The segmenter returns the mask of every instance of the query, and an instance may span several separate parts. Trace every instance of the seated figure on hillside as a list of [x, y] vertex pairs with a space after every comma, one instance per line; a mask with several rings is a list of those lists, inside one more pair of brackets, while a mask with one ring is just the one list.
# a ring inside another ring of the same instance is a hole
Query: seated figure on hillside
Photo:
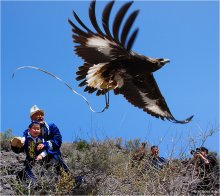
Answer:
[[210, 190], [214, 188], [219, 188], [219, 168], [217, 160], [215, 156], [211, 154], [208, 154], [208, 149], [204, 147], [199, 147], [201, 148], [196, 148], [196, 151], [192, 150], [191, 153], [193, 156], [191, 162], [194, 165], [197, 172], [198, 177], [201, 179], [201, 182], [198, 184], [197, 189], [206, 190]]
[[158, 146], [152, 146], [151, 148], [151, 152], [148, 156], [149, 161], [152, 166], [157, 169], [161, 169], [166, 165], [168, 164], [168, 160], [167, 160], [164, 158], [159, 156], [159, 151]]

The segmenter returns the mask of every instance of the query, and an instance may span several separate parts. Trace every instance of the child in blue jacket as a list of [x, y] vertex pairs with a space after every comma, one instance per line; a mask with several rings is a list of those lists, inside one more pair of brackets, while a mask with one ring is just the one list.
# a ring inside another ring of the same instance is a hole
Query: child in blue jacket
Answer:
[[[41, 132], [40, 123], [36, 121], [32, 121], [29, 126], [27, 135], [25, 137], [19, 138], [21, 144], [20, 144], [26, 154], [25, 167], [25, 177], [33, 181], [36, 181], [37, 179], [34, 175], [32, 171], [32, 168], [35, 162], [41, 160], [47, 156], [47, 151], [44, 149], [38, 150], [37, 146], [42, 143], [44, 142], [44, 140], [41, 135]], [[18, 140], [18, 137], [11, 140], [12, 147], [14, 142]]]

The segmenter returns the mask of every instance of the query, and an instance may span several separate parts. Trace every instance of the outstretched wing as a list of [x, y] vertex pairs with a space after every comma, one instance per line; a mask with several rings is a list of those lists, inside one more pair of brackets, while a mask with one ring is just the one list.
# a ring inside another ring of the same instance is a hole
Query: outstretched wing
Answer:
[[[133, 105], [142, 109], [146, 112], [158, 118], [165, 119], [178, 123], [188, 123], [192, 118], [192, 116], [185, 120], [181, 121], [176, 120], [171, 113], [157, 85], [151, 72], [158, 69], [149, 69], [160, 60], [145, 57], [137, 54], [131, 51], [132, 46], [138, 33], [138, 29], [134, 30], [129, 39], [128, 36], [132, 26], [138, 14], [138, 10], [134, 11], [130, 14], [122, 27], [122, 22], [129, 8], [133, 2], [125, 3], [118, 11], [113, 21], [112, 32], [109, 27], [109, 20], [114, 1], [109, 2], [104, 9], [102, 13], [102, 29], [98, 24], [96, 18], [95, 9], [96, 1], [93, 0], [90, 5], [89, 12], [89, 16], [91, 23], [95, 30], [94, 32], [86, 26], [80, 19], [77, 14], [73, 12], [74, 17], [80, 27], [79, 27], [69, 19], [69, 22], [72, 26], [73, 38], [73, 42], [76, 42], [75, 50], [76, 54], [84, 60], [84, 64], [80, 67], [76, 74], [78, 75], [77, 80], [81, 80], [80, 86], [85, 86], [85, 91], [92, 93], [97, 90], [97, 95], [103, 94], [109, 90], [109, 86], [112, 85], [110, 89], [114, 89], [115, 94], [121, 93]], [[160, 64], [157, 68], [165, 64]], [[131, 66], [133, 65], [138, 65], [138, 67]], [[121, 33], [119, 36], [119, 30]]]
[[76, 25], [70, 20], [68, 20], [72, 27], [73, 36], [73, 42], [79, 44], [75, 46], [75, 50], [76, 54], [82, 58], [85, 62], [92, 65], [105, 62], [109, 62], [114, 59], [129, 55], [128, 53], [131, 49], [138, 32], [138, 29], [134, 30], [129, 39], [128, 40], [128, 35], [132, 25], [138, 13], [138, 10], [132, 12], [125, 22], [124, 27], [123, 25], [122, 32], [119, 39], [119, 30], [121, 26], [122, 21], [127, 11], [133, 2], [129, 2], [124, 4], [117, 13], [113, 23], [112, 32], [114, 33], [112, 34], [109, 28], [109, 21], [110, 15], [114, 2], [112, 1], [108, 3], [103, 11], [102, 16], [102, 24], [104, 31], [104, 33], [101, 29], [98, 24], [96, 19], [95, 8], [96, 1], [92, 1], [89, 10], [89, 14], [90, 20], [96, 32], [94, 32], [90, 29], [83, 23], [75, 12], [73, 12], [74, 17], [78, 23], [82, 27], [80, 28]]
[[163, 121], [166, 117], [167, 120], [182, 124], [187, 123], [193, 118], [193, 116], [181, 121], [175, 119], [171, 113], [168, 107], [164, 98], [161, 93], [159, 88], [154, 78], [152, 73], [142, 76], [133, 77], [131, 76], [125, 77], [124, 81], [124, 85], [119, 89], [118, 93], [121, 93], [130, 103], [146, 112], [151, 115], [157, 118], [161, 118]]

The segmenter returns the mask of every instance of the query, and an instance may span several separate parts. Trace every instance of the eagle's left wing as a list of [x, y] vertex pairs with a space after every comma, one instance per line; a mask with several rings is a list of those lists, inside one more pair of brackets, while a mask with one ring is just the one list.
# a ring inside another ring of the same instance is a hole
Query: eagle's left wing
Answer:
[[109, 21], [110, 15], [114, 2], [112, 1], [108, 3], [103, 11], [102, 16], [102, 24], [104, 31], [104, 33], [100, 28], [98, 24], [96, 19], [95, 8], [96, 1], [93, 0], [90, 5], [89, 14], [90, 20], [96, 32], [94, 32], [90, 29], [83, 23], [74, 11], [73, 14], [78, 24], [83, 28], [81, 29], [70, 20], [68, 20], [72, 27], [73, 36], [73, 42], [79, 44], [75, 46], [75, 50], [76, 54], [82, 58], [85, 62], [91, 66], [101, 63], [109, 62], [115, 59], [120, 59], [120, 57], [124, 57], [130, 55], [129, 51], [131, 50], [133, 44], [138, 32], [138, 29], [134, 30], [129, 39], [128, 40], [128, 35], [130, 31], [131, 27], [134, 22], [139, 11], [137, 10], [131, 13], [125, 22], [124, 26], [123, 26], [121, 35], [119, 37], [119, 30], [121, 26], [122, 21], [127, 11], [133, 2], [129, 2], [124, 4], [118, 12], [114, 20], [112, 28], [112, 34], [109, 28]]
[[149, 73], [143, 76], [135, 76], [137, 77], [129, 76], [125, 77], [122, 87], [117, 90], [117, 93], [123, 94], [123, 95], [130, 103], [146, 112], [151, 115], [157, 118], [161, 118], [163, 121], [166, 117], [167, 120], [178, 123], [183, 123], [181, 124], [188, 123], [193, 117], [193, 116], [181, 121], [176, 120], [171, 113], [168, 107], [164, 98], [161, 93], [159, 88], [154, 78], [152, 73]]

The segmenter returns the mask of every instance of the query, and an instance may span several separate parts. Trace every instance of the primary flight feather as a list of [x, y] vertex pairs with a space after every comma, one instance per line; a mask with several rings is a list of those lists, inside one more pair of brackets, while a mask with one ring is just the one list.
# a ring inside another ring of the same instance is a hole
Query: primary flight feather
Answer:
[[[103, 95], [108, 91], [113, 90], [115, 94], [122, 94], [130, 103], [157, 118], [166, 119], [173, 122], [180, 123], [188, 123], [193, 117], [193, 116], [181, 121], [175, 119], [169, 109], [164, 98], [161, 93], [159, 88], [154, 78], [153, 73], [169, 62], [169, 59], [159, 58], [153, 58], [141, 55], [131, 50], [133, 44], [138, 32], [138, 28], [134, 30], [130, 37], [128, 36], [132, 26], [138, 14], [139, 10], [133, 11], [128, 17], [122, 26], [122, 22], [128, 10], [133, 2], [125, 3], [118, 11], [113, 21], [112, 30], [112, 34], [109, 25], [109, 20], [114, 1], [109, 2], [104, 9], [102, 13], [102, 24], [103, 30], [99, 27], [96, 17], [95, 9], [96, 1], [91, 1], [89, 12], [89, 18], [95, 30], [94, 32], [83, 23], [74, 11], [73, 14], [75, 19], [81, 27], [79, 27], [70, 20], [68, 20], [72, 27], [73, 36], [73, 41], [78, 45], [75, 45], [75, 53], [84, 60], [84, 64], [78, 68], [79, 70], [75, 73], [79, 76], [75, 80], [81, 81], [79, 85], [80, 87], [85, 86], [84, 92], [92, 93], [96, 92], [96, 95]], [[119, 29], [122, 28], [121, 33], [119, 36]]]

